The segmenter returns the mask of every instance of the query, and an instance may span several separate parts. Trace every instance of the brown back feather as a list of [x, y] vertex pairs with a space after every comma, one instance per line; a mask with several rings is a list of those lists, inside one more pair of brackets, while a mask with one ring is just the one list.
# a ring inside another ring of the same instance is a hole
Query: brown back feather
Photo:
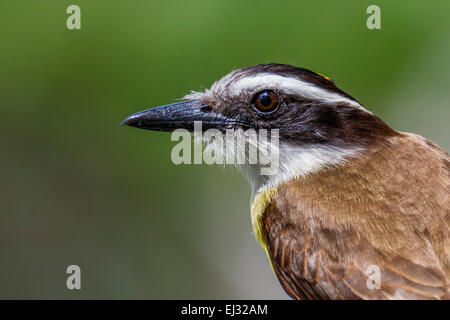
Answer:
[[[275, 271], [284, 288], [291, 297], [301, 299], [449, 299], [450, 261], [450, 195], [449, 155], [435, 144], [417, 135], [405, 133], [390, 138], [388, 145], [374, 147], [362, 157], [351, 161], [341, 167], [330, 168], [302, 179], [292, 180], [280, 186], [274, 200], [266, 209], [264, 217], [264, 228], [267, 240], [269, 254]], [[367, 268], [371, 265], [377, 265], [381, 271], [381, 289], [367, 289]]]

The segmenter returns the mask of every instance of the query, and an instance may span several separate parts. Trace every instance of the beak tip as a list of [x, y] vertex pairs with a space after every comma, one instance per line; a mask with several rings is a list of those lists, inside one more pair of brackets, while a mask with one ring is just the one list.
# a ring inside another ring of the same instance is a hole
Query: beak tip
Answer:
[[132, 121], [134, 120], [134, 116], [132, 116], [134, 115], [130, 116], [126, 118], [122, 121], [120, 125], [121, 127], [124, 126], [134, 126], [132, 125], [136, 122]]

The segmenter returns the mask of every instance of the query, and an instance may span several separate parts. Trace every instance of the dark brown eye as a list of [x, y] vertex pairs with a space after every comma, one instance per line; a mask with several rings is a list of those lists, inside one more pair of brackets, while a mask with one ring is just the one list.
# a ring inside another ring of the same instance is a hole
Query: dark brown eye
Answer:
[[272, 112], [276, 110], [279, 104], [279, 100], [277, 95], [274, 92], [270, 91], [265, 91], [261, 92], [257, 95], [254, 103], [257, 109], [262, 112], [267, 113]]

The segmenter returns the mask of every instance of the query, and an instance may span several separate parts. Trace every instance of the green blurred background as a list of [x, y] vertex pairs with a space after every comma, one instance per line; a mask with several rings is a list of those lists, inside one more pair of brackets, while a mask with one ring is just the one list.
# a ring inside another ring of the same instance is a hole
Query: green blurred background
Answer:
[[[170, 103], [192, 90], [200, 90], [235, 68], [261, 63], [276, 62], [302, 66], [332, 77], [341, 88], [349, 92], [396, 129], [420, 133], [450, 150], [450, 68], [450, 1], [237, 1], [105, 1], [30, 1], [1, 1], [0, 8], [1, 62], [0, 83], [1, 133], [0, 298], [191, 298], [195, 299], [244, 298], [287, 298], [273, 275], [264, 253], [252, 236], [249, 209], [250, 190], [244, 178], [235, 170], [203, 165], [173, 165], [169, 157], [173, 143], [169, 135], [118, 126], [124, 117], [147, 107]], [[78, 264], [82, 271], [82, 289], [70, 291], [66, 288], [66, 266]], [[66, 9], [71, 3], [81, 6], [81, 30], [68, 30]], [[381, 30], [368, 30], [366, 9], [371, 3], [381, 6]]]

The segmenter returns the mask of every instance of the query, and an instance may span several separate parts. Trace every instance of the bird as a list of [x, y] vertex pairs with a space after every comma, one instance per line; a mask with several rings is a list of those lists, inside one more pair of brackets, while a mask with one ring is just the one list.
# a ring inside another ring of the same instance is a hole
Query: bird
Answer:
[[283, 64], [271, 63], [246, 67], [234, 70], [201, 92], [192, 91], [179, 102], [138, 112], [126, 118], [122, 124], [138, 128], [161, 131], [180, 129], [194, 130], [194, 121], [201, 121], [203, 130], [212, 128], [224, 133], [226, 129], [279, 130], [279, 168], [276, 174], [263, 176], [255, 169], [259, 164], [239, 166], [249, 179], [251, 187], [251, 218], [254, 235], [267, 254], [271, 266], [282, 287], [291, 298], [300, 300], [339, 299], [450, 299], [450, 195], [450, 157], [446, 151], [433, 142], [419, 135], [395, 130], [370, 111], [351, 95], [338, 88], [331, 78], [304, 68]]

